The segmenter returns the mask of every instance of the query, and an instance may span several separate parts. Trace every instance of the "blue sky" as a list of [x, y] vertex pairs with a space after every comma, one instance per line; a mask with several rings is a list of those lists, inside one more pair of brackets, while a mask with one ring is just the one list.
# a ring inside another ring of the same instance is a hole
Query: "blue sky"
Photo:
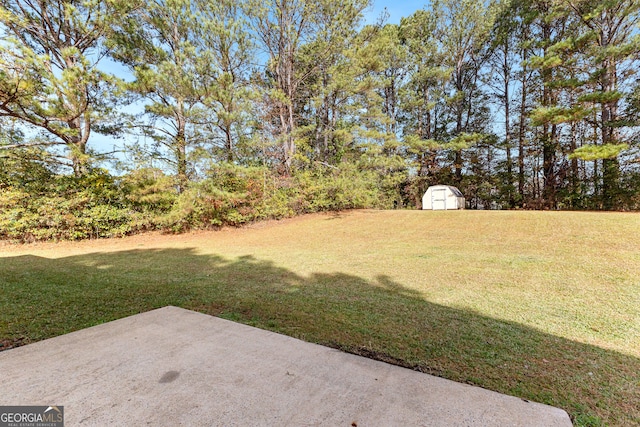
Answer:
[[372, 10], [367, 13], [366, 20], [371, 23], [375, 21], [386, 8], [389, 14], [388, 23], [399, 24], [401, 17], [406, 17], [414, 13], [416, 10], [423, 9], [428, 2], [428, 0], [373, 0], [374, 4]]

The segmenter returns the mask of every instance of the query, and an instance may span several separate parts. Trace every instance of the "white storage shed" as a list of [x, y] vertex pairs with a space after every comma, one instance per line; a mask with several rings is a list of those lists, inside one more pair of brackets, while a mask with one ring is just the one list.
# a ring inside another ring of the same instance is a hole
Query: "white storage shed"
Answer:
[[465, 198], [457, 187], [445, 185], [436, 185], [428, 188], [422, 199], [422, 210], [448, 210], [465, 209]]

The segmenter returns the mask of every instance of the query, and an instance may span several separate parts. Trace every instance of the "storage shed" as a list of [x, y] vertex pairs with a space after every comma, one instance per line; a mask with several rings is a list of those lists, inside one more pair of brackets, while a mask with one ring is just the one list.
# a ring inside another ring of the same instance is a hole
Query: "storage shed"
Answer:
[[465, 199], [460, 190], [453, 186], [443, 185], [436, 185], [428, 188], [422, 199], [422, 210], [446, 210], [465, 209]]

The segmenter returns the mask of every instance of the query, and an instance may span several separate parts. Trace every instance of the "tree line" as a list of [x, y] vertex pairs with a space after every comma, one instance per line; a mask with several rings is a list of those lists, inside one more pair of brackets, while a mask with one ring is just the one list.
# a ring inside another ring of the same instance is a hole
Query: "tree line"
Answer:
[[[419, 207], [421, 194], [429, 185], [444, 183], [458, 185], [473, 208], [600, 209], [637, 209], [640, 205], [640, 180], [638, 130], [640, 115], [640, 61], [639, 0], [436, 0], [395, 24], [386, 24], [384, 15], [374, 24], [365, 25], [363, 17], [372, 0], [0, 0], [0, 181], [5, 227], [13, 226], [38, 209], [26, 206], [41, 197], [61, 197], [56, 206], [90, 190], [93, 207], [162, 214], [163, 221], [146, 219], [144, 224], [198, 222], [184, 212], [187, 204], [197, 211], [222, 203], [244, 219], [343, 207]], [[100, 152], [95, 141], [100, 134], [119, 140], [117, 153]], [[256, 214], [258, 204], [287, 206]], [[110, 186], [115, 197], [94, 196]], [[241, 205], [252, 212], [243, 217]]]

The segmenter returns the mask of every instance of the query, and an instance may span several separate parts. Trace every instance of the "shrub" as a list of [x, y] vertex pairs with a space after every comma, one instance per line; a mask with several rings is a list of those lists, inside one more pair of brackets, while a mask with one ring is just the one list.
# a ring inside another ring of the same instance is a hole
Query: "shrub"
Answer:
[[254, 220], [254, 204], [260, 200], [263, 196], [262, 188], [257, 181], [260, 169], [239, 167], [231, 164], [221, 164], [211, 168], [204, 180], [190, 184], [188, 188], [176, 198], [171, 210], [162, 218], [161, 225], [175, 232], [179, 232], [192, 228], [199, 228], [216, 227], [224, 225], [238, 225]]
[[336, 168], [316, 169], [303, 172], [296, 175], [296, 181], [302, 200], [302, 212], [313, 212], [375, 207], [380, 205], [381, 194], [376, 183], [376, 174], [370, 171], [359, 171], [354, 165], [345, 163]]
[[137, 231], [153, 227], [153, 223], [151, 219], [127, 206], [123, 193], [110, 175], [103, 170], [95, 170], [81, 178], [66, 176], [53, 177], [47, 184], [47, 189], [41, 194], [35, 191], [29, 192], [11, 186], [4, 189], [0, 195], [0, 237], [22, 241], [49, 240], [70, 240], [92, 238], [122, 236]]
[[359, 208], [390, 207], [400, 198], [396, 182], [401, 175], [379, 167], [360, 168], [355, 164], [344, 163], [336, 167], [315, 166], [284, 178], [266, 167], [246, 167], [229, 164], [215, 164], [207, 171], [203, 180], [192, 183], [179, 195], [175, 179], [159, 170], [151, 168], [137, 170], [117, 179], [101, 169], [95, 169], [82, 177], [52, 175], [38, 183], [39, 187], [22, 188], [5, 175], [0, 200], [0, 237], [24, 241], [43, 240], [79, 239], [122, 236], [143, 230], [162, 229], [178, 232], [196, 228], [218, 227], [227, 225], [236, 226], [257, 220], [286, 217], [305, 213]]
[[176, 200], [178, 195], [177, 188], [177, 181], [174, 177], [166, 175], [162, 170], [155, 168], [143, 168], [131, 172], [120, 179], [119, 183], [129, 205], [138, 211], [160, 214], [168, 212], [172, 207]]

